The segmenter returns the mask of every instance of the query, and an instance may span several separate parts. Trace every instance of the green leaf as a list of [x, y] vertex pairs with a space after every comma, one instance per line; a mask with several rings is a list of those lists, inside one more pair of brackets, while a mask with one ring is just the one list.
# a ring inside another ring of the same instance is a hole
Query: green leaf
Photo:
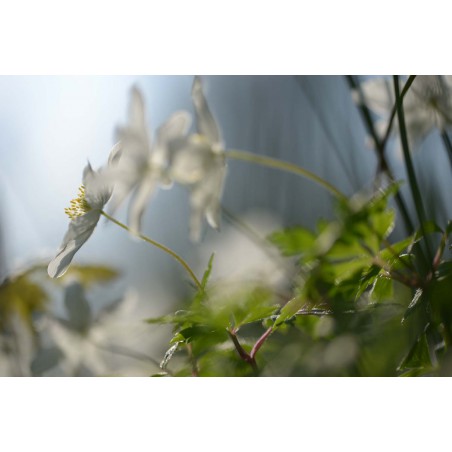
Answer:
[[443, 262], [439, 265], [435, 274], [436, 277], [438, 281], [440, 281], [447, 278], [452, 277], [452, 261], [446, 261], [448, 262]]
[[434, 222], [432, 221], [427, 221], [422, 224], [422, 226], [418, 230], [415, 235], [415, 241], [419, 241], [424, 235], [428, 235], [434, 233], [443, 233], [442, 229]]
[[410, 370], [419, 370], [430, 369], [431, 365], [428, 344], [425, 332], [416, 339], [416, 340], [408, 353], [402, 361], [397, 370], [399, 371]]
[[379, 257], [385, 261], [391, 264], [396, 261], [402, 252], [406, 249], [412, 246], [415, 240], [415, 236], [413, 235], [395, 243], [388, 247], [383, 249], [379, 253]]
[[363, 272], [364, 270], [368, 269], [372, 262], [372, 258], [368, 256], [362, 256], [357, 258], [342, 262], [332, 264], [332, 268], [334, 279], [335, 284], [339, 284], [353, 275], [359, 272]]
[[377, 302], [381, 302], [385, 300], [391, 300], [393, 297], [393, 280], [389, 278], [383, 276], [379, 276], [376, 280], [374, 284], [370, 293], [370, 297], [372, 301]]
[[422, 301], [424, 301], [423, 292], [422, 288], [418, 288], [415, 293], [412, 300], [409, 305], [402, 319], [402, 323], [416, 310], [420, 307]]
[[33, 325], [33, 315], [44, 311], [48, 302], [48, 296], [44, 289], [25, 274], [10, 279], [6, 278], [0, 286], [0, 333], [8, 329], [8, 324], [13, 316], [18, 315], [30, 331], [35, 331]]
[[213, 252], [208, 262], [208, 266], [203, 275], [201, 283], [202, 288], [205, 289], [209, 279], [212, 269], [213, 262], [215, 254]]
[[268, 237], [269, 241], [278, 247], [282, 254], [286, 256], [291, 256], [303, 254], [311, 249], [315, 241], [315, 237], [312, 232], [302, 227], [295, 227], [275, 232]]
[[59, 280], [64, 280], [64, 278], [69, 278], [70, 275], [75, 276], [86, 288], [94, 283], [106, 283], [114, 280], [118, 278], [120, 274], [119, 271], [112, 268], [108, 266], [96, 265], [78, 265], [72, 264], [66, 274]]
[[295, 297], [288, 301], [281, 310], [280, 314], [276, 319], [274, 323], [274, 327], [278, 326], [288, 319], [292, 317], [306, 304], [306, 300], [301, 295], [296, 297]]
[[377, 214], [375, 214], [370, 217], [370, 219], [373, 229], [376, 233], [379, 239], [382, 240], [389, 236], [393, 229], [395, 225], [395, 210], [389, 209]]
[[234, 320], [234, 326], [239, 327], [243, 325], [263, 320], [265, 318], [269, 317], [279, 309], [279, 305], [272, 304], [273, 298], [273, 293], [265, 288], [257, 287], [252, 290], [244, 294], [237, 302], [230, 305], [230, 312]]

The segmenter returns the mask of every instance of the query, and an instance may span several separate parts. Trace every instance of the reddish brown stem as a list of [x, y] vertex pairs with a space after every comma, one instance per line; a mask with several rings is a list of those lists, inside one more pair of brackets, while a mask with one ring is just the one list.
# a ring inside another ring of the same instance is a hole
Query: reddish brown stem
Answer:
[[197, 377], [199, 376], [197, 364], [196, 359], [193, 354], [192, 344], [190, 343], [187, 344], [187, 349], [191, 363], [192, 367], [192, 375], [193, 377]]
[[273, 330], [273, 327], [269, 327], [265, 332], [257, 341], [253, 347], [250, 354], [251, 359], [255, 360], [255, 356], [268, 337], [269, 337]]
[[234, 330], [228, 330], [228, 333], [241, 359], [250, 364], [254, 371], [257, 371], [257, 366], [254, 357], [251, 357], [243, 348], [239, 342]]

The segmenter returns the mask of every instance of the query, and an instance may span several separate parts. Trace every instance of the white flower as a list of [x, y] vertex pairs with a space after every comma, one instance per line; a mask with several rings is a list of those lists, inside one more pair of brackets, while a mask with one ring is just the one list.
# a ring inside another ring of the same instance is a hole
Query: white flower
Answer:
[[195, 109], [197, 122], [197, 133], [184, 139], [174, 141], [170, 147], [171, 151], [170, 160], [170, 176], [174, 181], [186, 186], [190, 191], [190, 204], [191, 208], [190, 225], [190, 238], [194, 241], [199, 241], [204, 215], [211, 227], [218, 229], [220, 225], [221, 215], [221, 197], [223, 192], [226, 173], [226, 165], [223, 145], [219, 128], [209, 108], [203, 92], [201, 78], [195, 77], [192, 90], [192, 97]]
[[158, 186], [170, 187], [172, 183], [167, 174], [168, 154], [168, 145], [172, 140], [177, 139], [185, 135], [191, 123], [191, 117], [187, 112], [179, 111], [175, 113], [157, 130], [155, 143], [151, 142], [151, 137], [146, 124], [145, 110], [143, 96], [137, 87], [133, 87], [130, 100], [128, 123], [125, 127], [118, 127], [117, 137], [122, 144], [122, 150], [115, 155], [113, 168], [110, 172], [110, 176], [115, 184], [115, 188], [111, 210], [114, 211], [131, 192], [132, 197], [129, 207], [128, 219], [129, 227], [135, 232], [139, 232], [141, 228], [141, 221], [146, 204]]
[[[452, 126], [452, 76], [426, 75], [428, 76], [417, 76], [405, 96], [403, 102], [405, 119], [408, 137], [412, 146], [417, 144], [435, 128], [442, 131]], [[395, 96], [392, 80], [381, 78], [373, 78], [362, 83], [361, 87], [367, 107], [381, 117], [375, 125], [380, 138], [384, 136], [392, 109], [395, 103]], [[395, 122], [392, 130], [397, 131], [397, 122]], [[355, 92], [354, 97], [359, 103], [359, 99]]]
[[[55, 257], [48, 265], [48, 275], [53, 278], [62, 276], [67, 270], [75, 254], [89, 238], [93, 232], [100, 218], [101, 212], [105, 205], [111, 197], [112, 190], [112, 186], [103, 176], [105, 169], [101, 168], [98, 172], [93, 170], [89, 162], [83, 172], [83, 184], [79, 189], [78, 197], [71, 201], [69, 208], [65, 209], [66, 214], [70, 217], [71, 221], [62, 243]], [[110, 155], [109, 163], [111, 163], [119, 151], [121, 146], [119, 142], [113, 148]]]
[[66, 288], [65, 301], [66, 318], [53, 317], [47, 319], [50, 338], [61, 351], [63, 355], [59, 362], [59, 366], [65, 375], [83, 376], [102, 375], [116, 373], [123, 362], [115, 354], [115, 350], [130, 347], [135, 350], [143, 340], [143, 334], [147, 329], [141, 318], [137, 318], [137, 297], [129, 294], [103, 308], [95, 315], [92, 310], [81, 284], [73, 280]]

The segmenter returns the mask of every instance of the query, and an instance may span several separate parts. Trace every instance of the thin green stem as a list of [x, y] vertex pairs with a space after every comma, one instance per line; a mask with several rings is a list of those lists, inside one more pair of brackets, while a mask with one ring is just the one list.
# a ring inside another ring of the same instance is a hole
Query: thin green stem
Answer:
[[180, 257], [177, 253], [160, 243], [151, 239], [148, 237], [141, 234], [137, 234], [132, 231], [129, 227], [124, 224], [103, 211], [100, 213], [110, 221], [127, 231], [131, 234], [152, 245], [158, 248], [168, 254], [175, 259], [178, 263], [182, 265], [196, 285], [198, 289], [203, 290], [203, 288], [200, 282], [190, 267], [185, 261], [182, 257]]
[[[393, 123], [394, 120], [397, 112], [397, 101], [396, 103], [393, 107], [388, 125], [386, 131], [385, 135], [381, 143], [382, 147], [384, 148], [389, 138]], [[402, 103], [405, 96], [414, 81], [416, 77], [416, 75], [410, 75], [403, 88], [401, 93], [400, 94], [400, 102]]]
[[[349, 75], [347, 78], [351, 89], [355, 90], [360, 95], [360, 110], [364, 119], [367, 129], [374, 141], [378, 161], [377, 170], [377, 177], [381, 170], [386, 173], [390, 180], [394, 181], [395, 179], [387, 161], [385, 154], [385, 146], [391, 130], [396, 111], [396, 105], [393, 108], [384, 139], [380, 140], [376, 131], [369, 108], [367, 106], [365, 98], [360, 85], [356, 83], [353, 76]], [[414, 231], [414, 227], [401, 193], [399, 191], [394, 195], [401, 214], [408, 234], [412, 234]], [[410, 76], [401, 93], [401, 98], [403, 98], [414, 80], [415, 76]]]
[[412, 161], [408, 141], [403, 108], [403, 100], [400, 93], [399, 82], [398, 76], [394, 74], [393, 78], [396, 101], [397, 114], [399, 123], [400, 135], [404, 157], [409, 183], [421, 229], [426, 241], [426, 246], [430, 264], [432, 260], [428, 238], [425, 233], [424, 228], [426, 221], [426, 216], [422, 201], [422, 199], [415, 173], [414, 167]]
[[269, 157], [254, 154], [246, 151], [236, 150], [228, 150], [225, 154], [226, 157], [230, 159], [245, 161], [254, 163], [271, 168], [282, 170], [300, 175], [315, 182], [323, 187], [331, 193], [337, 198], [345, 200], [346, 196], [331, 184], [315, 174], [301, 167], [294, 164]]

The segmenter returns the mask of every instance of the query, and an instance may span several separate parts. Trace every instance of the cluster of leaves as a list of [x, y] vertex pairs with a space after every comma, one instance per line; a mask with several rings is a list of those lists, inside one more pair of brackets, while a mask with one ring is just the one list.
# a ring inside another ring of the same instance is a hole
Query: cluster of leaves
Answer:
[[231, 287], [220, 283], [214, 284], [208, 284], [213, 262], [214, 255], [211, 255], [207, 269], [202, 277], [201, 287], [190, 301], [186, 309], [158, 318], [148, 319], [148, 323], [159, 324], [172, 324], [175, 331], [170, 342], [171, 346], [162, 360], [161, 367], [164, 375], [168, 373], [167, 367], [171, 359], [176, 356], [176, 351], [184, 349], [188, 358], [187, 365], [183, 364], [180, 370], [170, 373], [181, 376], [186, 375], [209, 376], [222, 375], [226, 376], [249, 375], [254, 373], [253, 368], [243, 361], [237, 351], [231, 337], [235, 337], [239, 331], [244, 332], [245, 341], [240, 345], [246, 353], [251, 351], [250, 340], [257, 334], [253, 324], [269, 318], [279, 310], [275, 295], [271, 290], [263, 284], [248, 284]]
[[[444, 350], [452, 320], [452, 308], [447, 299], [452, 289], [451, 262], [440, 262], [451, 228], [444, 231], [434, 224], [425, 225], [416, 233], [399, 242], [390, 244], [388, 238], [395, 225], [395, 211], [387, 205], [400, 185], [394, 184], [369, 197], [361, 194], [338, 202], [336, 219], [330, 221], [320, 220], [314, 232], [300, 226], [277, 231], [267, 238], [289, 259], [295, 259], [299, 270], [292, 284], [293, 296], [287, 303], [277, 304], [278, 296], [265, 286], [225, 288], [218, 284], [207, 284], [212, 264], [212, 258], [203, 279], [202, 288], [183, 311], [149, 321], [153, 323], [168, 323], [174, 326], [174, 334], [161, 366], [165, 375], [170, 360], [177, 356], [177, 351], [184, 348], [186, 358], [175, 375], [375, 375], [418, 375], [438, 370], [438, 352]], [[435, 263], [436, 269], [425, 265], [422, 245], [426, 234], [441, 234]], [[253, 350], [258, 342], [261, 351], [254, 356]]]

